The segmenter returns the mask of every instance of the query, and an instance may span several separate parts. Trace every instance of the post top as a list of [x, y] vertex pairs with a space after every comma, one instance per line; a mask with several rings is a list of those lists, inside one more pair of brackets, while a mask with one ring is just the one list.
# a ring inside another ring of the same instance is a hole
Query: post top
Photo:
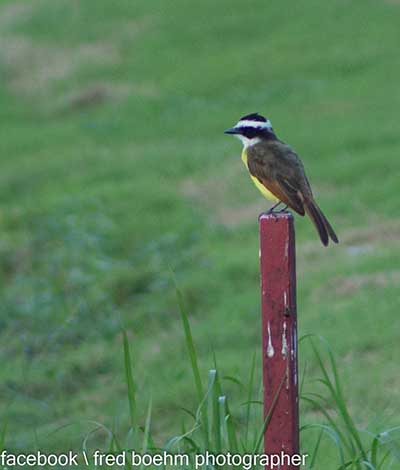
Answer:
[[275, 221], [282, 220], [293, 220], [293, 216], [291, 212], [286, 211], [284, 212], [274, 212], [270, 213], [266, 212], [267, 213], [261, 213], [259, 216], [259, 221], [266, 220], [277, 220]]

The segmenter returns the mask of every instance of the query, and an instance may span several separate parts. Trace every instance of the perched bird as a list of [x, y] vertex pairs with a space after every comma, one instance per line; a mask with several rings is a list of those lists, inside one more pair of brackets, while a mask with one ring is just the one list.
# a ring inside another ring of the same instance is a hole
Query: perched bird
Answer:
[[232, 134], [238, 137], [244, 145], [241, 157], [250, 174], [251, 178], [256, 186], [267, 199], [277, 202], [270, 210], [271, 212], [282, 203], [289, 207], [302, 216], [306, 213], [311, 219], [317, 230], [322, 243], [327, 246], [330, 238], [333, 242], [338, 243], [338, 239], [332, 227], [314, 199], [310, 185], [305, 173], [303, 165], [299, 157], [291, 147], [278, 139], [269, 120], [257, 113], [253, 113], [242, 117], [234, 127], [226, 130], [225, 134]]

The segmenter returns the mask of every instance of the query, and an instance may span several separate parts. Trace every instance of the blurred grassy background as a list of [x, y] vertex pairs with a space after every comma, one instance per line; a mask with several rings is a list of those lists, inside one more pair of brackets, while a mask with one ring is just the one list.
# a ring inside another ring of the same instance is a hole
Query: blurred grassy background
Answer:
[[[302, 156], [317, 199], [337, 231], [342, 244], [324, 250], [308, 220], [296, 219], [298, 246], [298, 305], [300, 334], [313, 333], [326, 337], [337, 353], [350, 404], [360, 426], [398, 423], [400, 391], [398, 364], [400, 255], [399, 182], [400, 125], [399, 120], [399, 1], [312, 1], [291, 2], [251, 0], [189, 1], [33, 0], [1, 3], [0, 15], [0, 119], [1, 131], [0, 238], [1, 313], [0, 320], [0, 417], [9, 421], [8, 444], [20, 450], [39, 445], [63, 450], [80, 444], [89, 420], [128, 425], [122, 362], [121, 323], [130, 331], [144, 398], [152, 389], [155, 406], [153, 422], [162, 437], [180, 425], [176, 406], [195, 400], [176, 302], [167, 266], [173, 268], [190, 307], [192, 324], [204, 372], [212, 365], [212, 347], [227, 375], [244, 377], [260, 341], [257, 214], [268, 207], [251, 184], [240, 160], [240, 144], [221, 133], [241, 116], [255, 110], [270, 117], [279, 137], [293, 145]], [[315, 415], [314, 410], [303, 409], [303, 420]], [[75, 425], [58, 432], [53, 431], [68, 423]], [[316, 366], [309, 358], [308, 372]]]

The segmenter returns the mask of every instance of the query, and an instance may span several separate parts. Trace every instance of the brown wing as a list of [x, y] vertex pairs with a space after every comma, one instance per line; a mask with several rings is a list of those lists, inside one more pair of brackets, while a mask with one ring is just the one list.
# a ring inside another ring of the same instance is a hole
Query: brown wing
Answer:
[[307, 213], [318, 231], [322, 243], [327, 246], [329, 241], [329, 237], [336, 243], [338, 243], [338, 239], [332, 227], [316, 203], [314, 199], [310, 185], [304, 171], [303, 165], [295, 152], [287, 145], [279, 141], [274, 142], [263, 146], [259, 145], [248, 149], [248, 166], [250, 173], [254, 176], [270, 191], [280, 200], [301, 215]]
[[280, 146], [269, 146], [265, 148], [258, 147], [257, 149], [248, 148], [248, 168], [250, 173], [254, 176], [270, 191], [282, 202], [301, 215], [305, 214], [303, 202], [303, 189], [306, 185], [306, 192], [310, 191], [308, 183], [305, 177], [301, 162], [297, 156], [289, 147], [282, 143]]

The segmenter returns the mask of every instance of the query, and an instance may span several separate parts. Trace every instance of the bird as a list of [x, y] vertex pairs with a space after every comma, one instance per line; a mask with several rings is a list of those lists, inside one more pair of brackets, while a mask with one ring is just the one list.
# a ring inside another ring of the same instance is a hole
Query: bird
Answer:
[[308, 215], [313, 223], [324, 246], [328, 246], [330, 239], [335, 243], [339, 242], [337, 235], [329, 222], [315, 201], [312, 190], [301, 160], [297, 153], [288, 145], [279, 139], [275, 133], [270, 120], [257, 113], [253, 113], [242, 117], [234, 127], [225, 130], [225, 134], [231, 134], [239, 138], [243, 145], [241, 157], [249, 173], [252, 180], [264, 197], [277, 203], [269, 211], [269, 213], [277, 213], [276, 209], [282, 203], [286, 206], [278, 212], [284, 211], [289, 207], [301, 216]]

